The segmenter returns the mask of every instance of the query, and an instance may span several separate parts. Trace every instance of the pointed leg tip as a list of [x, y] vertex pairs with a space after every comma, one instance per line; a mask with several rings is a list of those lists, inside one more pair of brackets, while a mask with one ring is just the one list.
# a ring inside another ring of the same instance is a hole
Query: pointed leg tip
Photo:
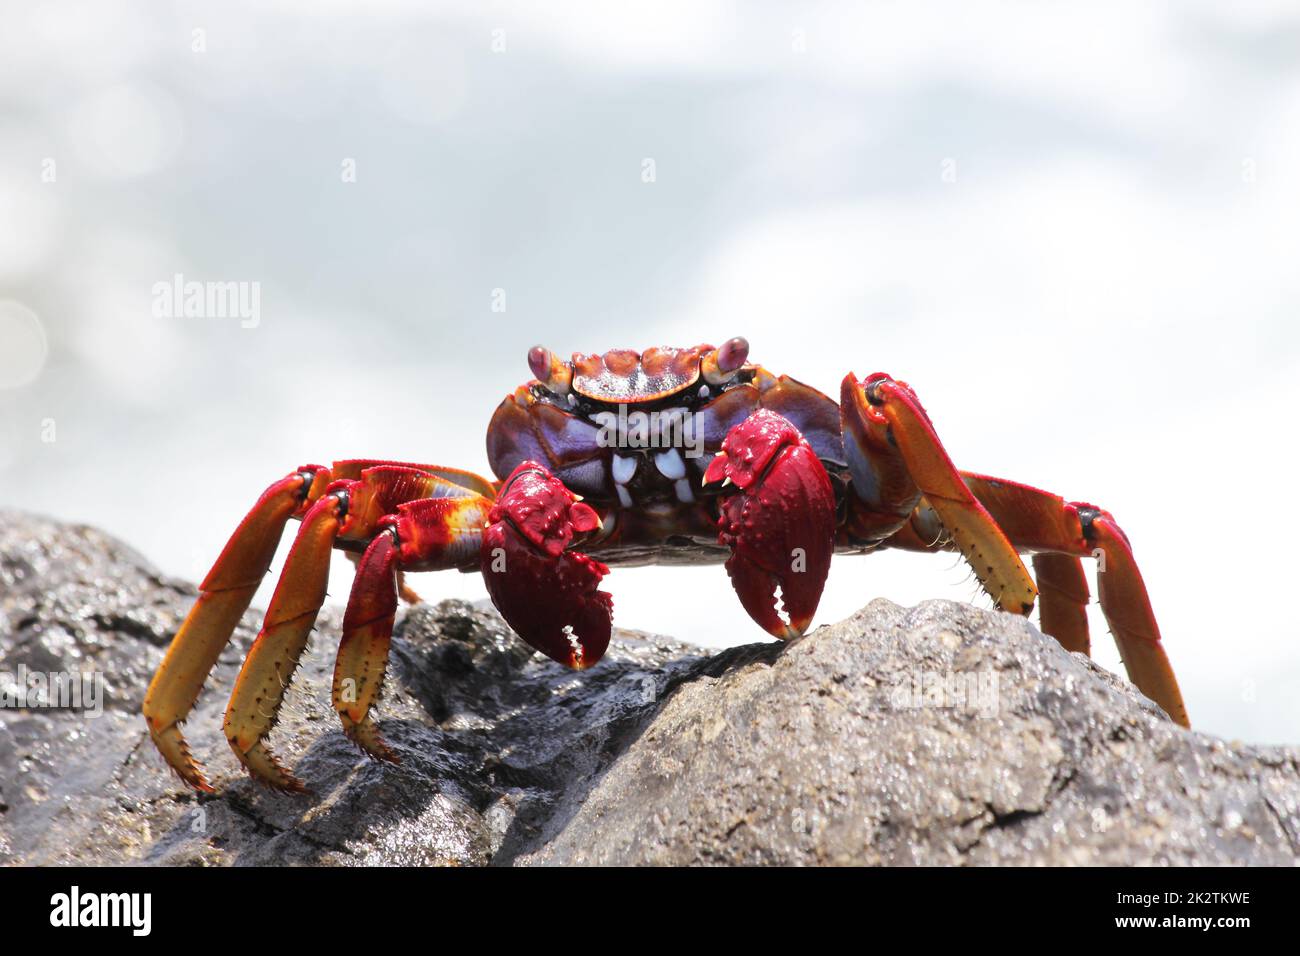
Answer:
[[251, 780], [256, 784], [278, 793], [287, 794], [307, 794], [311, 792], [304, 782], [298, 778], [286, 772], [283, 778], [275, 779], [268, 778], [250, 769], [248, 773]]
[[345, 736], [363, 753], [374, 760], [401, 766], [402, 760], [388, 745], [379, 732], [378, 727], [367, 715], [360, 721], [354, 721], [346, 712], [340, 711], [339, 715], [342, 723]]
[[241, 750], [239, 746], [232, 740], [232, 748], [241, 763], [256, 783], [260, 783], [274, 790], [285, 793], [305, 793], [309, 792], [305, 783], [285, 768], [276, 756], [261, 742], [256, 743], [246, 751]]
[[344, 732], [350, 742], [365, 756], [376, 761], [399, 765], [401, 761], [382, 739], [377, 736], [367, 739], [362, 739], [359, 735]]
[[215, 790], [209, 783], [204, 774], [202, 765], [193, 758], [189, 745], [175, 722], [161, 729], [150, 728], [150, 736], [155, 746], [169, 767], [186, 784], [198, 792], [214, 794]]
[[216, 790], [207, 780], [200, 765], [196, 763], [186, 768], [174, 767], [170, 768], [175, 772], [182, 782], [196, 792], [206, 794], [215, 794]]
[[271, 788], [287, 794], [308, 794], [310, 790], [306, 783], [299, 778], [286, 772], [284, 780], [266, 781]]

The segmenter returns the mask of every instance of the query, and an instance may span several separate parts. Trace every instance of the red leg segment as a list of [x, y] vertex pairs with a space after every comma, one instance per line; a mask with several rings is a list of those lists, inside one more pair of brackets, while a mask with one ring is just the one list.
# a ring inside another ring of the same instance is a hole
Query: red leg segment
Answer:
[[461, 494], [442, 487], [443, 497], [418, 499], [398, 505], [396, 514], [386, 517], [359, 562], [344, 620], [332, 686], [332, 699], [346, 735], [364, 751], [377, 758], [397, 763], [397, 757], [382, 740], [372, 714], [381, 694], [387, 664], [402, 568], [421, 571], [457, 568], [466, 570], [477, 565], [491, 500], [474, 493]]

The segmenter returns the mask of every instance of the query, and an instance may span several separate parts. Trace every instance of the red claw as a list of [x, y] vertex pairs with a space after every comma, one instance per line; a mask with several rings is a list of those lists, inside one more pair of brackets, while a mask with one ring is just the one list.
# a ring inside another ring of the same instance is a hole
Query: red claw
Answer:
[[542, 465], [526, 460], [512, 472], [489, 514], [481, 548], [481, 568], [490, 596], [506, 621], [528, 644], [561, 664], [582, 670], [598, 662], [607, 649], [612, 629], [612, 595], [596, 589], [609, 568], [583, 554], [565, 550], [577, 535], [600, 528], [600, 519], [593, 509], [581, 502]]
[[[733, 550], [726, 566], [741, 603], [756, 622], [775, 637], [788, 640], [805, 632], [817, 609], [834, 548], [835, 524], [835, 498], [828, 475], [814, 451], [795, 426], [776, 412], [760, 409], [730, 431], [718, 456], [709, 464], [704, 481], [711, 485], [731, 479], [719, 512], [719, 541]], [[776, 606], [778, 590], [785, 613], [784, 621]]]

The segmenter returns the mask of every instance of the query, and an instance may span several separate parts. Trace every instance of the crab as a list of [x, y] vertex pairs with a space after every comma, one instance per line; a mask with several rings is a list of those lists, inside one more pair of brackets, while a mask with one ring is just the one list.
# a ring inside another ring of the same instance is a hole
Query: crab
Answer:
[[[269, 567], [289, 518], [301, 523], [257, 635], [242, 665], [225, 716], [224, 731], [238, 760], [255, 779], [289, 792], [305, 787], [269, 750], [267, 740], [324, 598], [331, 553], [347, 551], [357, 564], [337, 654], [331, 697], [345, 734], [371, 757], [396, 762], [376, 719], [399, 595], [409, 599], [403, 573], [447, 569], [479, 572], [503, 620], [530, 646], [564, 667], [583, 669], [598, 664], [612, 636], [612, 597], [598, 587], [612, 565], [723, 563], [743, 609], [768, 633], [786, 642], [804, 634], [815, 616], [832, 555], [888, 549], [960, 552], [998, 609], [1025, 616], [1039, 603], [1041, 629], [1069, 650], [1089, 654], [1088, 585], [1081, 559], [1097, 557], [1099, 601], [1132, 681], [1183, 727], [1189, 721], [1129, 539], [1108, 511], [1028, 486], [955, 468], [912, 387], [883, 373], [843, 378], [839, 403], [807, 385], [749, 362], [749, 343], [737, 336], [718, 347], [619, 349], [564, 359], [538, 345], [527, 354], [533, 378], [505, 397], [487, 427], [487, 455], [496, 480], [442, 466], [375, 459], [303, 465], [270, 485], [238, 526], [217, 559], [148, 689], [142, 708], [152, 739], [168, 764], [194, 789], [212, 790], [180, 729]], [[1020, 555], [1032, 554], [1032, 578]]]

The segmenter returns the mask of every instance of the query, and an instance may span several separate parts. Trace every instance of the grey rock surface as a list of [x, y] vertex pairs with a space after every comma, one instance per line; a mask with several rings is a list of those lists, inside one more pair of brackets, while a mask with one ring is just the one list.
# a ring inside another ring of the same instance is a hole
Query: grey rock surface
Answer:
[[572, 673], [529, 651], [490, 609], [455, 601], [415, 606], [400, 615], [381, 715], [384, 734], [404, 761], [397, 767], [368, 761], [343, 738], [328, 699], [340, 614], [327, 610], [299, 672], [271, 744], [312, 790], [288, 796], [261, 789], [239, 773], [220, 729], [225, 702], [259, 618], [249, 612], [185, 728], [219, 793], [200, 798], [167, 771], [148, 740], [139, 710], [145, 687], [195, 594], [194, 586], [162, 577], [141, 556], [96, 530], [0, 511], [0, 693], [21, 674], [94, 670], [104, 678], [103, 711], [0, 706], [0, 861], [9, 864], [530, 864], [1295, 863], [1300, 856], [1300, 750], [1241, 746], [1180, 729], [1128, 685], [1014, 617], [949, 602], [929, 602], [908, 610], [878, 599], [849, 619], [787, 646], [765, 642], [713, 655], [661, 638], [619, 630], [605, 660], [591, 671]]

